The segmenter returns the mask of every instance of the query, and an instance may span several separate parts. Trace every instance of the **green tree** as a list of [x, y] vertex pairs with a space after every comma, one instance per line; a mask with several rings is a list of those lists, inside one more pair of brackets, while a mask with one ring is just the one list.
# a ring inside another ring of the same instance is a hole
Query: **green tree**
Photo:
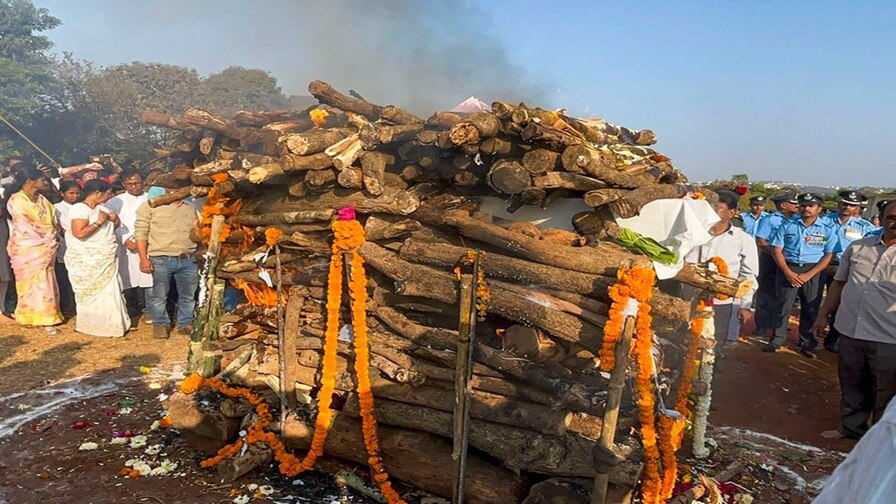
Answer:
[[226, 69], [219, 73], [210, 75], [201, 82], [202, 96], [205, 101], [204, 106], [212, 113], [228, 116], [240, 110], [256, 111], [281, 109], [288, 107], [288, 100], [277, 83], [276, 79], [265, 71], [234, 66]]
[[[26, 128], [31, 124], [32, 113], [38, 106], [39, 99], [52, 81], [49, 71], [51, 61], [47, 51], [53, 46], [49, 39], [41, 33], [60, 25], [60, 20], [50, 15], [47, 9], [35, 7], [30, 0], [0, 0], [0, 91], [0, 113], [20, 128]], [[4, 125], [0, 125], [0, 150], [9, 151], [15, 146], [22, 146], [21, 140]]]

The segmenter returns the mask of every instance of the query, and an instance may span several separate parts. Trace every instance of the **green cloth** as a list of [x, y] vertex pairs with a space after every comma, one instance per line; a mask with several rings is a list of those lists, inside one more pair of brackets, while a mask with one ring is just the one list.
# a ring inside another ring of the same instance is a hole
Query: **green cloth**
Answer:
[[621, 245], [631, 251], [645, 255], [654, 261], [664, 264], [674, 264], [678, 259], [677, 255], [666, 247], [662, 245], [652, 238], [645, 237], [634, 231], [626, 228], [620, 227], [616, 241]]

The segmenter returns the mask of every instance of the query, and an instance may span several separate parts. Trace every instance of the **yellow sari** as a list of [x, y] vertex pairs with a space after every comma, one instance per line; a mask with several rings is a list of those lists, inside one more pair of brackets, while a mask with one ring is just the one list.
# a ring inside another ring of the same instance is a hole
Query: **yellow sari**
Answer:
[[54, 263], [58, 246], [57, 229], [54, 206], [44, 197], [39, 194], [36, 202], [31, 200], [28, 195], [20, 191], [9, 198], [8, 209], [12, 223], [7, 249], [15, 276], [18, 301], [15, 313], [15, 319], [19, 324], [38, 326], [53, 326], [63, 321], [58, 302], [59, 293], [54, 270]]

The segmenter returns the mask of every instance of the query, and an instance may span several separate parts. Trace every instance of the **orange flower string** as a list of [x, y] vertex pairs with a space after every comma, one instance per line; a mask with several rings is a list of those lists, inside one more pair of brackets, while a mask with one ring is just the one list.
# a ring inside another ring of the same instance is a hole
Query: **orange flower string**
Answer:
[[[712, 264], [717, 268], [718, 273], [724, 276], [730, 276], [730, 271], [728, 265], [721, 257], [715, 256], [708, 259], [706, 263]], [[723, 294], [716, 294], [714, 298], [721, 300], [727, 300], [730, 296]]]
[[617, 272], [617, 281], [608, 291], [611, 302], [608, 320], [604, 329], [604, 337], [599, 354], [600, 367], [601, 371], [610, 372], [615, 366], [615, 346], [621, 340], [624, 318], [624, 313], [630, 298], [643, 302], [650, 299], [655, 274], [651, 268], [620, 268]]
[[698, 303], [696, 315], [691, 319], [690, 328], [690, 338], [678, 390], [675, 410], [681, 414], [682, 418], [678, 419], [667, 416], [663, 416], [660, 421], [661, 446], [663, 455], [663, 475], [661, 489], [661, 495], [665, 500], [671, 497], [677, 477], [677, 459], [675, 455], [682, 445], [687, 420], [690, 415], [689, 398], [693, 383], [696, 377], [700, 358], [700, 342], [704, 328], [704, 318], [699, 315], [706, 310], [706, 304], [701, 299]]

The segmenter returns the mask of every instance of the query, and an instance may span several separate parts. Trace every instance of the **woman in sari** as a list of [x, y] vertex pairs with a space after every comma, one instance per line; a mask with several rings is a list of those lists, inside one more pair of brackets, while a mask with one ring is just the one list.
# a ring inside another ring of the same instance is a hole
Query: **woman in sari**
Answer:
[[96, 336], [113, 337], [123, 336], [130, 328], [130, 319], [126, 311], [118, 269], [118, 244], [113, 231], [120, 223], [118, 216], [103, 205], [111, 196], [111, 185], [103, 180], [95, 179], [86, 182], [81, 192], [83, 201], [74, 205], [69, 212], [71, 230], [66, 245], [65, 261], [76, 302], [76, 331]]
[[57, 227], [54, 207], [40, 192], [46, 190], [50, 184], [46, 176], [33, 166], [20, 163], [16, 168], [16, 181], [8, 190], [9, 195], [5, 207], [11, 223], [7, 250], [15, 276], [18, 301], [14, 316], [19, 324], [30, 326], [44, 326], [49, 334], [57, 334], [53, 326], [63, 322], [58, 303], [58, 289], [55, 277], [54, 265], [57, 248]]

